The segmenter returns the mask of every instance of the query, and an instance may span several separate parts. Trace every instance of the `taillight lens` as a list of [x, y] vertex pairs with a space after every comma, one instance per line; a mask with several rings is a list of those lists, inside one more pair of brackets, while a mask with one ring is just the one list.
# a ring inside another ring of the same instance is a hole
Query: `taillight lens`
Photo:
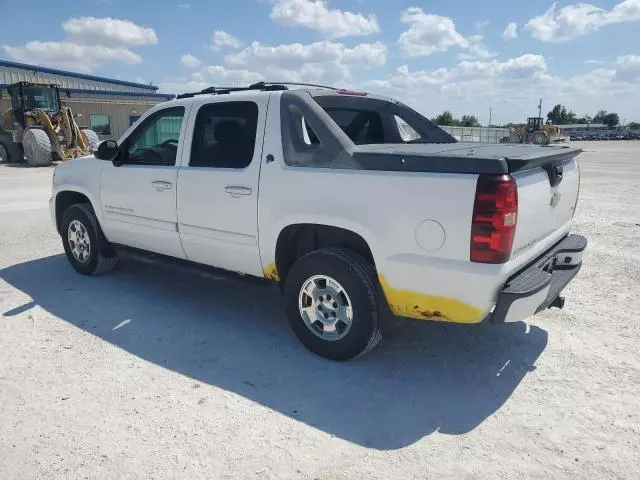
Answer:
[[470, 248], [470, 258], [472, 262], [497, 264], [507, 262], [510, 257], [516, 228], [518, 203], [516, 183], [510, 175], [494, 176], [480, 175], [478, 179], [472, 221]]

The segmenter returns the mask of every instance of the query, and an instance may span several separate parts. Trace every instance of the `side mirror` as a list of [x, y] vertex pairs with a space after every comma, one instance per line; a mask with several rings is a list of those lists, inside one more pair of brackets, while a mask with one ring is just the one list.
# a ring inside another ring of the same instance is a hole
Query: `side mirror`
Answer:
[[112, 140], [107, 140], [100, 142], [94, 154], [96, 158], [101, 160], [110, 161], [114, 160], [117, 155], [119, 151], [118, 146], [116, 141]]

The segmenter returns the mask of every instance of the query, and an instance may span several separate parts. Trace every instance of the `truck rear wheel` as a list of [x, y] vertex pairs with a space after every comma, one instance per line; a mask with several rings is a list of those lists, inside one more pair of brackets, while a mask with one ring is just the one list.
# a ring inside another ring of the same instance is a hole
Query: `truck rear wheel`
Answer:
[[25, 130], [22, 141], [25, 155], [26, 162], [31, 166], [45, 166], [51, 163], [52, 156], [51, 151], [51, 142], [47, 134], [44, 130], [34, 128], [30, 128]]
[[342, 361], [352, 359], [373, 349], [382, 339], [380, 328], [377, 279], [373, 267], [361, 256], [349, 250], [338, 248], [330, 248], [314, 251], [304, 256], [295, 263], [287, 277], [285, 285], [285, 300], [289, 321], [298, 339], [311, 351], [328, 359]]

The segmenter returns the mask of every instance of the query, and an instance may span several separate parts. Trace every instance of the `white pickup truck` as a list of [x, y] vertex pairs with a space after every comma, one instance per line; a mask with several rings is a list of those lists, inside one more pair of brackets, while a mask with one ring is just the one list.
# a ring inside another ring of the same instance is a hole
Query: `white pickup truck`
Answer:
[[290, 324], [300, 341], [315, 353], [336, 360], [351, 359], [375, 347], [381, 339], [381, 326], [387, 313], [424, 320], [466, 323], [520, 321], [550, 306], [563, 307], [562, 289], [579, 271], [586, 238], [569, 234], [579, 192], [578, 149], [557, 146], [462, 144], [410, 108], [394, 100], [358, 92], [315, 87], [290, 89], [283, 85], [260, 83], [247, 88], [209, 89], [154, 106], [117, 141], [102, 141], [95, 155], [63, 163], [55, 168], [50, 209], [69, 261], [80, 274], [99, 274], [114, 268], [120, 249], [135, 249], [281, 283]]

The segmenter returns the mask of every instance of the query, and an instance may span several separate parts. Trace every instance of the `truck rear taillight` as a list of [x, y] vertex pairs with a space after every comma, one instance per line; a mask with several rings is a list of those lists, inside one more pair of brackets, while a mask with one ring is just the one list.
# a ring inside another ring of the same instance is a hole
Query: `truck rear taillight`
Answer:
[[470, 247], [470, 258], [472, 262], [497, 264], [507, 262], [510, 257], [516, 228], [518, 203], [516, 183], [510, 175], [493, 176], [485, 175], [480, 175], [478, 179], [472, 221]]

